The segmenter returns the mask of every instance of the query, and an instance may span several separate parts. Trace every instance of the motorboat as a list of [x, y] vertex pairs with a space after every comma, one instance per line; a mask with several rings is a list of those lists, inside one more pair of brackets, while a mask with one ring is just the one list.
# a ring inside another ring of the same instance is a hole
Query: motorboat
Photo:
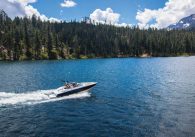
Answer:
[[65, 86], [60, 87], [53, 91], [49, 93], [47, 93], [45, 94], [52, 98], [53, 97], [61, 97], [70, 95], [75, 94], [80, 92], [84, 92], [88, 91], [98, 83], [96, 82], [86, 82], [80, 83], [72, 82], [68, 83], [68, 82], [63, 85]]

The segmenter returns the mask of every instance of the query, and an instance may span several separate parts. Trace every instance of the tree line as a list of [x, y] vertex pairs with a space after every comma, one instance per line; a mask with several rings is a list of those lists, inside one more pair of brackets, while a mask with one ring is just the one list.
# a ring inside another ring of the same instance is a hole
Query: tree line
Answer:
[[60, 22], [56, 22], [42, 21], [38, 16], [37, 18], [34, 14], [31, 18], [27, 17], [20, 18], [16, 16], [14, 19], [10, 19], [4, 11], [0, 11], [0, 60], [31, 60], [54, 59], [64, 59], [85, 58], [108, 57], [139, 57], [143, 55], [152, 56], [168, 56], [191, 55], [195, 54], [195, 32], [187, 30], [169, 30], [163, 29], [159, 30], [151, 28], [147, 29], [139, 29], [139, 27], [117, 27], [113, 25], [99, 24], [95, 25], [86, 20], [81, 22], [74, 21], [68, 22], [64, 21]]

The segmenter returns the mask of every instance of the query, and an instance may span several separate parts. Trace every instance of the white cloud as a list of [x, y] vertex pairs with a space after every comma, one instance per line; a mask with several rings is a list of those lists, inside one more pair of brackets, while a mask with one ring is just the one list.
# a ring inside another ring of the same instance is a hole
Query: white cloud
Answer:
[[8, 0], [11, 1], [17, 1], [24, 4], [33, 3], [37, 2], [37, 0]]
[[97, 23], [106, 24], [110, 24], [120, 27], [132, 26], [129, 24], [123, 23], [119, 23], [120, 15], [119, 13], [115, 13], [111, 8], [107, 8], [106, 10], [97, 9], [92, 13], [90, 14], [90, 18], [93, 22]]
[[39, 16], [41, 20], [46, 21], [57, 22], [55, 21], [59, 22], [61, 20], [54, 18], [49, 18], [47, 17], [43, 14], [42, 14], [35, 8], [31, 5], [30, 4], [30, 3], [34, 3], [38, 1], [36, 0], [1, 0], [0, 9], [3, 9], [8, 15], [8, 16], [12, 18], [12, 19], [17, 16], [19, 17], [23, 17], [26, 16], [31, 17], [34, 13], [38, 18]]
[[[177, 22], [184, 17], [188, 16], [195, 13], [195, 0], [184, 0], [186, 1], [180, 0], [168, 0], [163, 8], [155, 9], [156, 10], [146, 9], [143, 11], [138, 11], [136, 17], [139, 23], [137, 24], [142, 28], [153, 27], [160, 28], [164, 28], [168, 26]], [[150, 23], [151, 22], [153, 23]]]
[[132, 27], [133, 25], [132, 24], [122, 23], [115, 23], [117, 24], [113, 24], [117, 27]]
[[70, 7], [74, 7], [78, 4], [72, 0], [64, 0], [64, 2], [60, 4], [62, 8], [63, 7], [70, 8]]
[[91, 15], [90, 13], [90, 19], [96, 22], [97, 23], [102, 23], [111, 24], [115, 24], [119, 22], [120, 14], [116, 13], [115, 14], [111, 8], [108, 8], [104, 11], [100, 9], [96, 9]]

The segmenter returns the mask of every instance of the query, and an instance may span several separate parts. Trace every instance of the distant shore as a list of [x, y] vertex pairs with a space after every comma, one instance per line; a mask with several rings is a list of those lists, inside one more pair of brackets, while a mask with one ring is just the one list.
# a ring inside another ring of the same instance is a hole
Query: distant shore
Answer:
[[78, 21], [52, 23], [39, 20], [35, 15], [30, 18], [21, 18], [17, 17], [12, 20], [4, 11], [0, 11], [0, 25], [2, 25], [0, 32], [0, 60], [20, 61], [25, 60], [51, 60], [74, 59], [103, 58], [123, 58], [134, 57], [139, 58], [162, 57], [190, 56], [195, 54], [195, 32], [188, 30], [160, 30], [151, 28], [145, 29], [141, 29], [138, 27], [117, 27], [112, 25], [100, 24], [95, 25], [91, 22], [76, 22]]
[[22, 59], [20, 60], [6, 59], [7, 60], [3, 59], [0, 58], [0, 61], [32, 61], [47, 60], [71, 60], [82, 59], [80, 60], [89, 59], [99, 59], [114, 58], [149, 58], [162, 57], [166, 57], [164, 58], [169, 57], [188, 57], [195, 56], [195, 54], [188, 54], [186, 53], [177, 55], [161, 56], [154, 56], [144, 53], [146, 54], [144, 54], [137, 56], [121, 55], [110, 57], [111, 56], [105, 57], [92, 57], [82, 56], [78, 58], [72, 58], [74, 57], [69, 58], [65, 58], [49, 59]]

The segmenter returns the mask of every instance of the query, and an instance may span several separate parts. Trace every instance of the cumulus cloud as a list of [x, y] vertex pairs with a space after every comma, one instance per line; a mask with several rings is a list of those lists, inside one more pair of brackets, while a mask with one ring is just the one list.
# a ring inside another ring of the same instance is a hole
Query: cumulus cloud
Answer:
[[136, 17], [139, 23], [137, 24], [142, 28], [154, 27], [159, 28], [164, 28], [179, 21], [182, 18], [190, 15], [195, 13], [195, 0], [184, 0], [186, 1], [180, 0], [169, 0], [164, 4], [166, 5], [162, 8], [152, 10], [150, 9], [144, 9], [144, 11], [138, 11]]
[[119, 13], [115, 13], [111, 8], [107, 8], [106, 10], [97, 9], [92, 13], [90, 14], [90, 18], [93, 22], [98, 23], [106, 24], [110, 24], [121, 27], [130, 26], [132, 25], [124, 23], [119, 23], [120, 15]]
[[0, 9], [3, 9], [8, 15], [8, 16], [12, 18], [12, 19], [17, 16], [19, 17], [23, 17], [26, 16], [31, 17], [33, 14], [37, 16], [37, 17], [41, 17], [39, 18], [44, 21], [58, 22], [61, 20], [54, 18], [49, 18], [47, 17], [43, 14], [42, 14], [35, 8], [31, 5], [29, 4], [32, 3], [37, 2], [37, 0], [1, 0]]
[[2, 9], [12, 18], [16, 17], [14, 16], [18, 16], [20, 17], [24, 16], [25, 12], [24, 8], [21, 3], [20, 3], [16, 1], [15, 1], [11, 0], [13, 1], [7, 0], [1, 0], [0, 9]]
[[117, 24], [113, 24], [117, 27], [132, 27], [133, 25], [132, 24], [122, 23], [115, 23]]
[[116, 13], [115, 14], [111, 8], [107, 8], [105, 11], [100, 9], [96, 9], [93, 13], [90, 14], [90, 19], [98, 23], [102, 23], [113, 24], [117, 24], [115, 23], [119, 22], [120, 14]]
[[33, 3], [37, 2], [37, 0], [8, 0], [11, 1], [17, 1], [24, 4]]
[[63, 7], [70, 8], [70, 7], [74, 7], [78, 4], [72, 0], [64, 0], [64, 2], [60, 4], [62, 8]]

